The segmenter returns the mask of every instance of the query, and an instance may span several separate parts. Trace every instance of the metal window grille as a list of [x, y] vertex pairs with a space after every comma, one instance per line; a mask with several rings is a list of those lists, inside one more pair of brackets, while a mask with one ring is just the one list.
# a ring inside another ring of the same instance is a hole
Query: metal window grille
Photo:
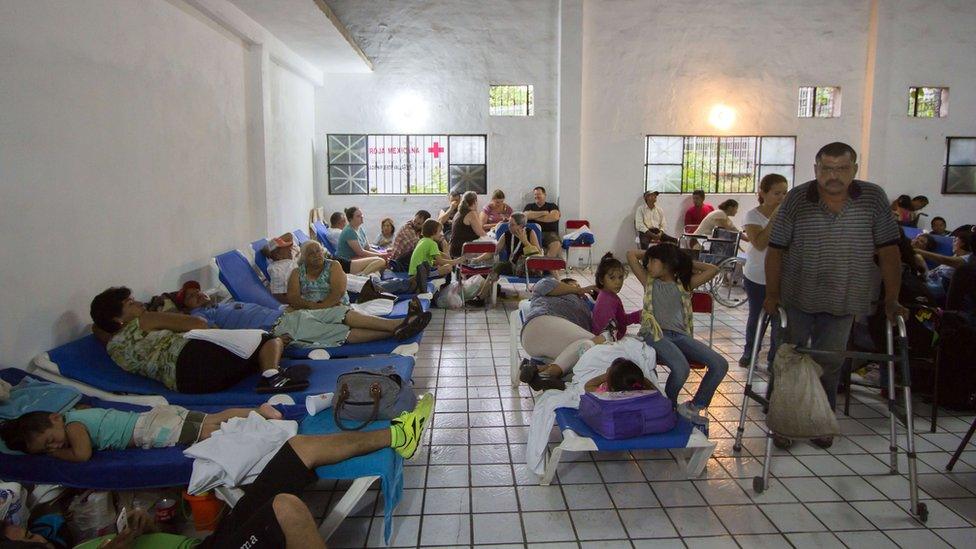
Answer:
[[487, 135], [465, 135], [327, 134], [327, 153], [330, 194], [445, 194], [450, 190], [474, 190], [482, 194], [487, 193]]
[[946, 158], [943, 173], [943, 194], [976, 194], [976, 137], [947, 137], [946, 144]]
[[650, 135], [646, 137], [645, 156], [645, 190], [658, 191], [664, 193], [689, 193], [699, 188], [707, 192], [727, 194], [756, 192], [759, 180], [768, 173], [781, 173], [792, 185], [795, 165], [795, 136], [684, 136]]
[[799, 88], [798, 109], [797, 116], [803, 118], [814, 117], [821, 118], [840, 117], [840, 88], [835, 86], [803, 86]]
[[494, 116], [534, 116], [534, 94], [532, 85], [490, 85], [489, 90], [489, 115]]
[[910, 117], [931, 118], [939, 118], [948, 116], [948, 98], [949, 88], [945, 87], [919, 87], [909, 87], [909, 99], [908, 114]]

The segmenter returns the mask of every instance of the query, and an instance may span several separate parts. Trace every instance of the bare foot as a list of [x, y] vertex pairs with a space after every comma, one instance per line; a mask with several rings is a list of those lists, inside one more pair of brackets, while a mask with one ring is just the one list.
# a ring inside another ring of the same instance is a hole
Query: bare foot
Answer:
[[273, 420], [282, 419], [282, 414], [275, 408], [270, 404], [266, 403], [263, 404], [256, 410], [260, 415], [266, 419]]

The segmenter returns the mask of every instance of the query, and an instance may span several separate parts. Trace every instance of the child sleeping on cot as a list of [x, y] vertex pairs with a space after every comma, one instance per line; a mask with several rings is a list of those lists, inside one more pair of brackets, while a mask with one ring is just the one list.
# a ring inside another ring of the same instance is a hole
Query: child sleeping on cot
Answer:
[[630, 360], [622, 357], [614, 360], [610, 365], [605, 373], [597, 376], [586, 382], [584, 388], [586, 392], [599, 393], [644, 390], [657, 390], [652, 382], [643, 376], [643, 372], [637, 364]]
[[282, 414], [267, 403], [256, 409], [234, 408], [213, 414], [205, 414], [170, 405], [156, 407], [142, 413], [100, 408], [73, 409], [65, 413], [32, 412], [0, 424], [0, 436], [9, 449], [30, 454], [46, 454], [59, 459], [76, 462], [89, 461], [94, 450], [119, 450], [129, 448], [158, 448], [192, 444], [208, 438], [219, 428], [221, 423], [235, 417], [245, 418], [253, 410], [266, 419], [281, 419]]

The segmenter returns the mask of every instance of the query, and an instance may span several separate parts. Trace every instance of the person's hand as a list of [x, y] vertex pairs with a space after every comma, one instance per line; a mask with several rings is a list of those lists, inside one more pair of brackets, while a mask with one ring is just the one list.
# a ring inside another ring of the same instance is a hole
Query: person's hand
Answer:
[[778, 313], [778, 309], [780, 304], [780, 300], [779, 296], [771, 294], [767, 292], [763, 305], [764, 310], [768, 315], [772, 316]]
[[896, 301], [885, 301], [885, 313], [888, 321], [894, 321], [899, 316], [905, 318], [909, 310]]

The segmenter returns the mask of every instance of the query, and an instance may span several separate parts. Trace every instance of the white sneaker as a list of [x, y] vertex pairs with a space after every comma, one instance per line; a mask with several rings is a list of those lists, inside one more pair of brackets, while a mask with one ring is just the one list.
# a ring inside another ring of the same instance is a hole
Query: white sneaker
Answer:
[[678, 414], [692, 422], [692, 423], [700, 425], [708, 422], [707, 416], [705, 415], [706, 407], [699, 407], [691, 401], [687, 401], [677, 406], [676, 410]]

